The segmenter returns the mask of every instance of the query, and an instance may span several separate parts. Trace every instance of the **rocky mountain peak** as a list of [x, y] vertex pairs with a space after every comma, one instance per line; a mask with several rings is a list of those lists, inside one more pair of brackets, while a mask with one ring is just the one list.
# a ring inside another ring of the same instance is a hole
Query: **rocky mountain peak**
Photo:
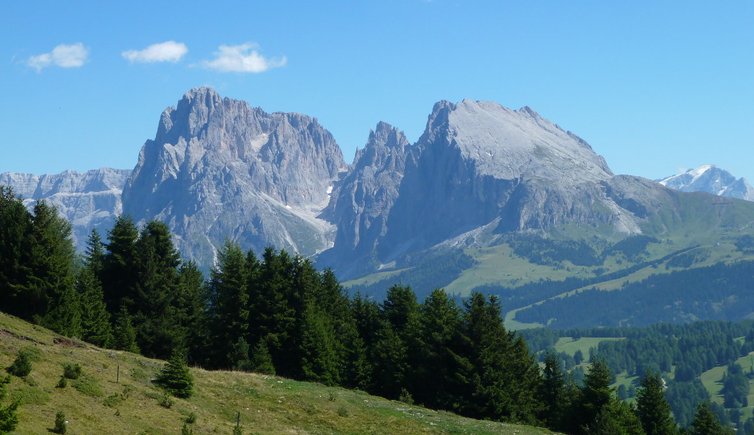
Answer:
[[493, 102], [464, 100], [456, 105], [441, 102], [435, 105], [433, 122], [428, 124], [428, 129], [438, 129], [435, 133], [428, 131], [423, 137], [424, 141], [434, 141], [446, 135], [444, 142], [459, 149], [464, 158], [474, 161], [477, 168], [480, 172], [500, 178], [511, 179], [522, 177], [532, 177], [571, 184], [586, 181], [605, 180], [613, 175], [604, 159], [593, 151], [586, 142], [562, 129], [527, 107], [515, 111]]
[[693, 169], [690, 169], [681, 173], [658, 180], [659, 183], [670, 188], [686, 192], [702, 192], [709, 193], [714, 195], [747, 200], [754, 201], [754, 188], [743, 178], [737, 178], [729, 172], [710, 164], [705, 164]]
[[362, 167], [370, 165], [380, 165], [383, 159], [389, 155], [393, 154], [394, 150], [403, 155], [404, 148], [411, 146], [404, 133], [386, 122], [380, 121], [374, 130], [370, 131], [369, 137], [367, 143], [363, 149], [357, 149], [356, 155], [354, 159], [354, 167]]
[[331, 134], [312, 117], [293, 113], [267, 113], [242, 101], [221, 97], [211, 88], [196, 88], [186, 93], [176, 106], [164, 110], [155, 140], [145, 141], [132, 177], [123, 192], [123, 209], [138, 221], [158, 219], [168, 222], [183, 253], [205, 264], [211, 264], [216, 250], [228, 237], [258, 251], [270, 245], [309, 255], [326, 247], [332, 230], [330, 224], [315, 218], [327, 204], [335, 181], [347, 167], [337, 144]]

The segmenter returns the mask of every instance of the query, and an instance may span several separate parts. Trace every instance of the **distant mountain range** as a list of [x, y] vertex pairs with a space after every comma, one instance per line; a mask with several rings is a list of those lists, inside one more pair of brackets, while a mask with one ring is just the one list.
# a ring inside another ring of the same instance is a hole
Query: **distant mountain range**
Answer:
[[720, 196], [742, 199], [750, 201], [754, 201], [754, 187], [748, 184], [744, 178], [737, 178], [730, 173], [713, 165], [703, 165], [697, 168], [688, 170], [682, 173], [661, 179], [656, 181], [663, 185], [678, 190], [686, 192], [704, 192]]
[[56, 207], [61, 214], [72, 224], [73, 236], [78, 248], [82, 249], [92, 229], [97, 229], [105, 234], [110, 228], [115, 218], [122, 213], [122, 190], [132, 170], [122, 170], [103, 168], [82, 173], [67, 171], [52, 175], [37, 175], [18, 173], [0, 173], [0, 185], [12, 186], [15, 193], [23, 198], [26, 205], [31, 208], [36, 200], [44, 199]]
[[[605, 161], [583, 139], [545, 119], [528, 107], [512, 110], [495, 103], [466, 100], [456, 103], [441, 101], [434, 105], [422, 136], [412, 144], [398, 128], [380, 121], [349, 166], [331, 134], [312, 117], [291, 113], [267, 113], [244, 102], [220, 97], [213, 89], [199, 88], [187, 92], [175, 107], [163, 111], [155, 138], [145, 142], [133, 171], [103, 169], [80, 174], [69, 172], [52, 176], [1, 174], [0, 180], [28, 200], [50, 199], [72, 223], [79, 247], [92, 227], [105, 231], [117, 214], [126, 212], [141, 223], [154, 218], [168, 223], [183, 254], [209, 269], [226, 239], [258, 252], [270, 245], [314, 258], [320, 267], [331, 267], [355, 290], [379, 298], [392, 283], [410, 284], [422, 295], [439, 286], [463, 296], [473, 289], [500, 294], [513, 326], [519, 313], [529, 323], [553, 323], [552, 310], [533, 308], [553, 300], [568, 300], [588, 289], [621, 290], [654, 276], [721, 264], [754, 260], [754, 241], [750, 248], [746, 237], [754, 237], [754, 203], [729, 198], [738, 192], [751, 192], [747, 184], [714, 167], [705, 167], [657, 182], [634, 176], [614, 175]], [[700, 314], [686, 308], [654, 316], [661, 320], [715, 317], [714, 310]], [[714, 296], [696, 301], [698, 306], [711, 307], [729, 303]], [[621, 319], [590, 321], [594, 324], [639, 322], [630, 312]], [[700, 190], [724, 196], [678, 191]]]

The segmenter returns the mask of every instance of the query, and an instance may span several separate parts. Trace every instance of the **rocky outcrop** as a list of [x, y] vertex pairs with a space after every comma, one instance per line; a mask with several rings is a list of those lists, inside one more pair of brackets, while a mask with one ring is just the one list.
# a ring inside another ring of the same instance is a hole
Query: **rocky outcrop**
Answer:
[[15, 173], [0, 173], [0, 185], [11, 186], [16, 194], [22, 198], [27, 207], [32, 208], [36, 200], [44, 200], [57, 208], [60, 213], [71, 223], [74, 242], [79, 250], [83, 248], [92, 229], [98, 229], [104, 236], [111, 226], [114, 220], [122, 211], [121, 192], [131, 171], [105, 168], [80, 173], [71, 171], [50, 175], [38, 175]]
[[184, 95], [175, 108], [168, 108], [163, 112], [155, 139], [144, 144], [132, 176], [123, 193], [123, 209], [139, 222], [156, 219], [166, 222], [175, 236], [177, 245], [184, 255], [204, 265], [212, 265], [217, 250], [227, 238], [258, 252], [268, 246], [283, 248], [305, 255], [311, 255], [332, 245], [333, 225], [317, 217], [328, 203], [331, 191], [340, 174], [347, 170], [340, 149], [331, 134], [313, 118], [295, 113], [267, 113], [244, 102], [221, 97], [211, 88], [196, 88]]
[[379, 243], [388, 231], [387, 222], [389, 213], [398, 196], [407, 160], [413, 158], [412, 149], [403, 132], [381, 121], [371, 133], [365, 147], [357, 150], [351, 170], [337, 186], [329, 205], [322, 216], [335, 224], [337, 231], [334, 245], [339, 249], [331, 250], [319, 258], [322, 264], [340, 264], [346, 266], [345, 262], [330, 256], [339, 252], [348, 252], [350, 256], [368, 260], [348, 263], [348, 268], [353, 271], [370, 269]]

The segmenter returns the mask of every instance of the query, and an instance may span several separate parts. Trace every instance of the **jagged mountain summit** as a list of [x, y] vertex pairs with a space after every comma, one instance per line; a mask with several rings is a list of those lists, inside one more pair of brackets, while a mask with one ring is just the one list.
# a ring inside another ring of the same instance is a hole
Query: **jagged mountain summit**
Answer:
[[381, 122], [372, 134], [364, 149], [357, 154], [353, 169], [337, 188], [328, 215], [335, 220], [338, 230], [335, 246], [320, 257], [321, 261], [347, 276], [357, 276], [371, 269], [379, 269], [438, 245], [452, 243], [477, 243], [472, 240], [484, 229], [488, 229], [483, 244], [505, 233], [547, 229], [569, 224], [597, 226], [604, 225], [626, 235], [641, 233], [640, 225], [645, 216], [642, 207], [634, 207], [634, 203], [654, 204], [666, 193], [645, 180], [629, 177], [614, 177], [605, 161], [584, 140], [546, 120], [528, 107], [513, 111], [495, 103], [465, 100], [457, 104], [443, 101], [436, 104], [429, 116], [425, 132], [415, 144], [410, 145], [398, 130]]
[[656, 181], [665, 186], [685, 192], [704, 192], [719, 196], [742, 199], [750, 201], [754, 201], [754, 187], [748, 184], [744, 178], [737, 178], [727, 171], [712, 165], [702, 165], [697, 168], [688, 170], [682, 173], [664, 178]]
[[267, 246], [282, 248], [305, 255], [312, 255], [331, 246], [334, 229], [332, 224], [317, 217], [327, 205], [335, 182], [348, 168], [332, 135], [313, 118], [295, 113], [267, 113], [244, 102], [221, 97], [211, 88], [196, 88], [186, 93], [176, 106], [163, 111], [155, 138], [146, 142], [140, 152], [138, 162], [123, 192], [123, 210], [138, 222], [156, 219], [167, 222], [176, 238], [177, 245], [184, 255], [206, 266], [212, 266], [218, 248], [228, 239], [259, 252]]
[[31, 208], [37, 200], [45, 200], [56, 207], [61, 214], [71, 223], [74, 242], [79, 250], [83, 248], [92, 229], [97, 229], [101, 232], [108, 231], [116, 217], [122, 213], [121, 192], [131, 171], [118, 169], [103, 168], [82, 173], [68, 171], [51, 175], [37, 175], [18, 173], [0, 173], [0, 185], [12, 186], [15, 194], [23, 198], [26, 205]]

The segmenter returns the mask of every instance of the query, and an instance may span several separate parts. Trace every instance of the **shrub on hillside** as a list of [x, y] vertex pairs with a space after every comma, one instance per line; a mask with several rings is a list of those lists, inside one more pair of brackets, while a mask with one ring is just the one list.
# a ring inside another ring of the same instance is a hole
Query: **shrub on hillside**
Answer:
[[173, 354], [161, 371], [155, 383], [160, 386], [169, 393], [176, 397], [183, 398], [187, 398], [191, 396], [193, 392], [193, 379], [187, 366], [185, 355], [181, 352], [173, 352]]
[[64, 369], [63, 376], [68, 379], [74, 380], [78, 379], [81, 375], [81, 368], [79, 364], [68, 363], [64, 365]]
[[21, 349], [18, 353], [16, 358], [7, 371], [11, 374], [18, 377], [25, 377], [29, 375], [32, 369], [32, 359], [30, 353]]
[[67, 431], [67, 423], [65, 415], [62, 411], [58, 411], [56, 415], [54, 427], [52, 432], [59, 434], [65, 434]]

